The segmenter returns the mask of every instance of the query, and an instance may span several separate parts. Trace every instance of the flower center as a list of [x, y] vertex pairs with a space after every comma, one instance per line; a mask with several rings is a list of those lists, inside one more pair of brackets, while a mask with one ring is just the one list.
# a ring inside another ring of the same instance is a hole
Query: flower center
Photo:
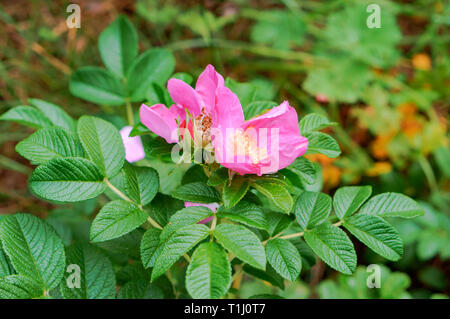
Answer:
[[[263, 161], [268, 158], [267, 148], [263, 147], [263, 148], [259, 147], [257, 142], [256, 135], [248, 130], [244, 131], [240, 130], [236, 130], [236, 131], [232, 138], [232, 144], [233, 148], [231, 149], [235, 151], [234, 154], [238, 156], [248, 156], [253, 164], [257, 164]], [[257, 132], [253, 130], [255, 134]]]
[[209, 143], [211, 139], [211, 130], [212, 120], [210, 114], [207, 114], [204, 108], [203, 109], [202, 107], [201, 114], [197, 116], [194, 120], [195, 126], [195, 133], [197, 136], [200, 135], [202, 143], [202, 145], [205, 145]]

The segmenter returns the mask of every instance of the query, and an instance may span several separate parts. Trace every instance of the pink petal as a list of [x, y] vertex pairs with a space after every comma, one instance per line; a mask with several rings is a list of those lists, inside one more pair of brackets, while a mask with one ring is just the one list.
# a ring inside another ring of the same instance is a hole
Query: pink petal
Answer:
[[[253, 128], [258, 132], [258, 143], [260, 147], [262, 127], [267, 129], [266, 137], [270, 160], [267, 165], [261, 165], [259, 174], [273, 173], [289, 165], [298, 157], [305, 153], [308, 145], [308, 140], [304, 137], [300, 135], [297, 113], [295, 109], [290, 106], [286, 100], [283, 103], [264, 114], [247, 121], [244, 126], [244, 129]], [[271, 133], [278, 135], [278, 149], [273, 152], [271, 141], [277, 140]], [[276, 132], [278, 128], [278, 134]]]
[[145, 154], [141, 139], [139, 136], [129, 137], [129, 135], [132, 129], [132, 126], [124, 126], [120, 131], [125, 150], [125, 159], [130, 163], [138, 161], [145, 158]]
[[222, 130], [228, 128], [236, 128], [241, 126], [244, 122], [244, 116], [242, 108], [239, 100], [236, 94], [226, 87], [220, 87], [217, 91], [217, 101], [211, 115], [212, 115], [212, 127], [218, 128]]
[[238, 98], [231, 90], [225, 87], [222, 87], [217, 89], [217, 101], [212, 113], [212, 127], [211, 131], [212, 139], [212, 144], [214, 148], [217, 161], [226, 167], [233, 169], [234, 167], [225, 166], [225, 162], [230, 163], [227, 156], [227, 145], [230, 146], [230, 138], [232, 137], [233, 129], [241, 127], [244, 123], [244, 118], [243, 111]]
[[165, 139], [169, 143], [174, 143], [178, 142], [177, 133], [177, 122], [176, 124], [177, 112], [171, 108], [170, 110], [162, 104], [157, 104], [149, 107], [142, 103], [140, 110], [140, 114], [141, 122], [151, 131]]
[[185, 202], [185, 207], [201, 206], [206, 207], [210, 209], [214, 212], [216, 212], [219, 205], [218, 203], [208, 203], [210, 204], [201, 203]]
[[173, 78], [168, 81], [168, 90], [172, 99], [177, 105], [183, 109], [187, 109], [196, 116], [200, 114], [203, 104], [201, 99], [197, 92], [190, 86], [186, 83], [178, 79]]
[[208, 65], [198, 78], [195, 89], [202, 99], [205, 104], [205, 108], [207, 112], [210, 112], [213, 108], [216, 102], [216, 97], [217, 89], [224, 86], [224, 80], [222, 76], [218, 73], [217, 73], [212, 65]]

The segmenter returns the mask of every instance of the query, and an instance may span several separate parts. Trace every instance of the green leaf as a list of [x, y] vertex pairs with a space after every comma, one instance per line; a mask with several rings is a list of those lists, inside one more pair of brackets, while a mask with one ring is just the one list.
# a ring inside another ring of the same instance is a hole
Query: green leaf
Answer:
[[340, 219], [342, 219], [355, 213], [361, 206], [370, 196], [372, 192], [372, 186], [348, 186], [339, 188], [334, 195], [333, 200], [333, 205], [336, 216]]
[[16, 145], [16, 151], [22, 156], [34, 163], [39, 164], [49, 160], [55, 157], [84, 157], [84, 152], [83, 148], [77, 137], [64, 129], [54, 127], [49, 128], [44, 128], [40, 129]]
[[273, 236], [281, 232], [287, 228], [292, 222], [292, 217], [281, 213], [270, 211], [266, 212], [267, 217], [267, 221], [268, 229], [270, 235]]
[[64, 245], [52, 227], [33, 215], [25, 214], [16, 214], [5, 217], [0, 224], [0, 237], [3, 247], [16, 271], [20, 274], [32, 278], [39, 283], [41, 287], [48, 291], [58, 285], [63, 275], [65, 263]]
[[332, 205], [332, 200], [330, 196], [326, 194], [322, 193], [305, 191], [298, 197], [294, 209], [296, 218], [302, 229], [302, 230], [311, 229], [322, 223], [326, 221], [331, 211]]
[[302, 15], [290, 10], [271, 9], [266, 11], [259, 11], [257, 17], [259, 21], [252, 26], [250, 35], [252, 42], [262, 43], [280, 50], [287, 50], [292, 47], [302, 45], [304, 41], [304, 35], [307, 28]]
[[230, 209], [220, 209], [217, 213], [218, 218], [226, 218], [232, 220], [232, 221], [241, 223], [248, 226], [257, 228], [259, 229], [268, 230], [268, 222], [267, 217], [263, 209], [255, 204], [244, 200], [241, 200], [237, 205]]
[[373, 73], [370, 69], [370, 65], [365, 64], [357, 60], [349, 59], [347, 55], [341, 54], [342, 55], [329, 53], [320, 57], [327, 65], [308, 69], [306, 78], [302, 85], [304, 90], [313, 95], [324, 95], [331, 101], [338, 101], [350, 103], [355, 103], [363, 96], [374, 77]]
[[[100, 249], [88, 244], [82, 245], [79, 244], [68, 247], [66, 252], [68, 269], [65, 273], [65, 277], [60, 286], [61, 292], [65, 299], [114, 299], [116, 291], [116, 281], [112, 265], [110, 261]], [[80, 275], [80, 288], [75, 288], [77, 275]], [[80, 273], [77, 272], [76, 267], [71, 269], [69, 265], [75, 265], [79, 267]]]
[[312, 114], [308, 114], [301, 119], [299, 124], [300, 126], [300, 131], [302, 135], [315, 131], [318, 131], [324, 128], [337, 125], [337, 123], [335, 122], [330, 122], [325, 116], [314, 113], [310, 113]]
[[242, 106], [243, 110], [247, 109], [247, 105], [248, 105], [252, 102], [253, 102], [256, 96], [257, 87], [251, 83], [240, 83], [236, 81], [231, 78], [226, 78], [225, 83], [226, 87], [227, 87], [237, 95]]
[[376, 215], [382, 217], [394, 217], [411, 218], [423, 215], [424, 213], [423, 209], [412, 199], [405, 195], [397, 193], [382, 193], [372, 198], [361, 208], [359, 213], [369, 215]]
[[380, 298], [387, 299], [399, 299], [404, 296], [407, 289], [411, 284], [411, 280], [407, 274], [399, 272], [395, 272], [393, 273], [387, 274], [383, 276], [383, 272], [382, 274], [380, 294]]
[[180, 210], [170, 217], [169, 223], [164, 228], [161, 234], [160, 241], [162, 243], [168, 240], [170, 236], [174, 234], [174, 232], [183, 227], [189, 225], [195, 224], [201, 222], [214, 214], [209, 208], [200, 206], [192, 206]]
[[227, 181], [228, 181], [229, 176], [228, 173], [228, 169], [224, 167], [221, 167], [219, 168], [213, 172], [207, 181], [207, 185], [212, 186], [219, 186], [223, 184]]
[[201, 221], [213, 215], [213, 211], [210, 208], [202, 206], [191, 206], [182, 209], [178, 211], [170, 217], [169, 223], [175, 226], [183, 225], [183, 226], [196, 223]]
[[330, 158], [334, 158], [338, 157], [341, 153], [340, 148], [336, 140], [327, 134], [320, 132], [311, 132], [305, 135], [308, 140], [308, 146], [306, 154], [312, 154], [319, 153], [324, 155]]
[[139, 122], [135, 124], [129, 134], [129, 137], [133, 137], [138, 136], [147, 135], [151, 134], [151, 131], [144, 125], [140, 122]]
[[123, 200], [117, 200], [108, 203], [102, 208], [94, 220], [91, 227], [90, 234], [90, 238], [92, 242], [100, 242], [116, 238], [128, 233], [145, 223], [148, 217], [147, 213], [134, 204]]
[[150, 213], [152, 218], [154, 218], [161, 226], [165, 226], [168, 222], [170, 218], [173, 214], [179, 210], [184, 208], [185, 206], [183, 201], [171, 197], [160, 193], [157, 193], [155, 197], [152, 201], [148, 206], [148, 210]]
[[450, 178], [450, 167], [447, 162], [450, 162], [450, 150], [448, 147], [442, 146], [434, 150], [433, 155], [435, 161], [437, 166], [442, 173], [446, 178]]
[[29, 277], [21, 275], [12, 275], [0, 278], [0, 299], [31, 299], [41, 297], [43, 296], [44, 292], [40, 283]]
[[14, 274], [14, 270], [7, 256], [0, 243], [0, 278], [3, 277]]
[[253, 101], [243, 108], [244, 114], [245, 119], [248, 120], [259, 115], [264, 113], [264, 112], [269, 110], [277, 105], [277, 103], [270, 101]]
[[352, 243], [344, 231], [328, 223], [325, 223], [310, 231], [305, 232], [305, 241], [320, 258], [331, 267], [345, 274], [352, 274], [356, 269], [357, 256]]
[[205, 173], [204, 168], [200, 165], [197, 164], [193, 165], [185, 172], [181, 181], [182, 185], [191, 183], [196, 182], [207, 182], [208, 178]]
[[166, 242], [160, 254], [155, 261], [151, 277], [151, 281], [153, 281], [169, 269], [179, 258], [181, 256], [190, 250], [202, 240], [208, 236], [209, 232], [209, 228], [201, 224], [195, 224], [183, 227], [177, 230]]
[[258, 294], [256, 295], [250, 296], [250, 297], [246, 299], [286, 299], [283, 297], [278, 295], [270, 294]]
[[281, 209], [284, 213], [289, 214], [292, 208], [293, 204], [293, 200], [289, 192], [285, 186], [281, 184], [269, 181], [263, 180], [255, 180], [251, 185], [265, 196], [277, 207]]
[[61, 127], [66, 129], [72, 132], [76, 132], [76, 125], [74, 119], [67, 114], [61, 107], [49, 102], [43, 100], [31, 98], [28, 99], [29, 103], [37, 108], [51, 121], [53, 125]]
[[[303, 157], [298, 157], [298, 158], [294, 160], [295, 161], [283, 170], [280, 172], [283, 173], [283, 171], [287, 170], [293, 173], [308, 184], [313, 184], [317, 179], [317, 171], [315, 166], [312, 162], [307, 159]], [[301, 184], [301, 182], [297, 182], [297, 184]]]
[[52, 125], [51, 121], [40, 111], [32, 107], [28, 106], [16, 106], [0, 116], [0, 120], [2, 120], [14, 122], [37, 129], [45, 127], [51, 127]]
[[426, 229], [423, 230], [419, 228], [419, 232], [418, 241], [416, 249], [417, 256], [419, 260], [428, 260], [435, 256], [441, 249], [441, 258], [449, 259], [445, 255], [445, 250], [449, 248], [449, 240], [447, 231], [442, 232], [442, 230], [438, 228]]
[[144, 205], [146, 205], [152, 201], [158, 191], [159, 187], [159, 178], [158, 174], [156, 170], [150, 167], [140, 167], [131, 165], [126, 162], [123, 169], [125, 177], [125, 190], [126, 194], [137, 203]]
[[[385, 68], [394, 65], [397, 61], [399, 54], [397, 47], [402, 38], [402, 33], [397, 22], [396, 7], [387, 5], [383, 5], [383, 9], [379, 10], [380, 20], [382, 24], [382, 28], [369, 28], [365, 26], [371, 13], [367, 13], [367, 5], [360, 2], [350, 6], [343, 6], [341, 10], [335, 10], [328, 15], [325, 29], [323, 29], [323, 50], [334, 52], [339, 51], [344, 52], [346, 57], [349, 62], [360, 61], [372, 67]], [[339, 78], [335, 78], [334, 81], [339, 81]], [[359, 79], [355, 77], [352, 79]]]
[[143, 235], [145, 231], [141, 228], [138, 228], [120, 237], [110, 240], [102, 242], [98, 242], [94, 245], [104, 250], [108, 253], [108, 257], [114, 258], [114, 262], [125, 263], [129, 259], [135, 260], [139, 259], [140, 251], [139, 252], [140, 245]]
[[236, 205], [244, 196], [247, 192], [249, 188], [249, 183], [248, 179], [240, 175], [235, 175], [231, 181], [230, 185], [226, 184], [224, 185], [223, 190], [222, 197], [225, 208], [230, 208]]
[[125, 153], [124, 146], [119, 131], [110, 123], [97, 117], [87, 116], [82, 116], [78, 121], [78, 133], [85, 150], [89, 157], [101, 170], [107, 177], [112, 177], [118, 173], [124, 165]]
[[266, 266], [266, 257], [264, 248], [256, 235], [252, 232], [243, 226], [228, 224], [220, 224], [213, 230], [213, 235], [222, 246], [243, 261], [259, 269], [265, 270]]
[[142, 239], [140, 248], [142, 264], [143, 264], [145, 268], [153, 267], [156, 259], [159, 255], [162, 249], [162, 245], [160, 245], [160, 240], [161, 230], [152, 227], [144, 233]]
[[347, 229], [356, 237], [374, 251], [380, 255], [390, 260], [395, 261], [399, 260], [403, 254], [403, 244], [399, 234], [396, 229], [380, 217], [377, 216], [357, 214], [345, 220], [343, 225]]
[[186, 276], [186, 289], [193, 298], [200, 299], [217, 299], [223, 296], [228, 290], [231, 284], [231, 266], [226, 253], [221, 246], [214, 242], [207, 243], [204, 243], [197, 247], [192, 256], [192, 259], [187, 269]]
[[253, 267], [247, 264], [244, 264], [243, 269], [246, 273], [251, 275], [257, 278], [267, 282], [276, 287], [278, 287], [283, 290], [285, 289], [284, 282], [285, 280], [272, 268], [270, 264], [268, 264], [265, 271]]
[[186, 201], [197, 203], [212, 203], [220, 201], [220, 196], [216, 189], [205, 184], [201, 182], [197, 182], [193, 183], [187, 184], [178, 187], [172, 194], [173, 197], [181, 200]]
[[[166, 142], [166, 140], [158, 136], [157, 136], [153, 138], [149, 136], [146, 140], [144, 135], [142, 138], [144, 143], [143, 143], [145, 154], [149, 157], [155, 157], [159, 159], [162, 158], [171, 158], [169, 157], [173, 148], [173, 145]], [[163, 164], [168, 165], [168, 162]], [[160, 174], [162, 173], [158, 170]], [[169, 164], [172, 165], [174, 164]]]
[[94, 163], [82, 158], [54, 158], [37, 167], [32, 174], [29, 181], [29, 185], [32, 192], [38, 197], [50, 200], [65, 202], [72, 202], [86, 200], [97, 196], [105, 190], [104, 178]]
[[301, 257], [297, 249], [293, 244], [286, 240], [277, 238], [267, 241], [266, 248], [267, 260], [271, 265], [280, 275], [286, 279], [291, 281], [295, 281], [298, 277], [300, 273], [302, 265]]
[[192, 84], [193, 80], [193, 76], [188, 73], [183, 72], [179, 72], [174, 74], [173, 74], [171, 78], [175, 78], [181, 80], [190, 85]]
[[138, 38], [136, 30], [128, 19], [125, 16], [121, 15], [109, 25], [99, 36], [98, 43], [100, 54], [103, 62], [109, 71], [121, 78], [125, 75], [129, 67], [138, 54]]
[[314, 253], [311, 249], [305, 242], [304, 240], [299, 237], [294, 237], [296, 238], [291, 238], [289, 241], [294, 245], [299, 252], [302, 259], [302, 267], [307, 269], [307, 270], [311, 269], [311, 267], [315, 265], [316, 261], [316, 257]]
[[145, 281], [141, 280], [135, 280], [128, 282], [119, 290], [117, 299], [163, 299], [164, 297], [163, 291], [155, 284], [151, 284]]
[[132, 102], [138, 102], [145, 99], [146, 93], [152, 83], [163, 84], [168, 80], [174, 69], [175, 65], [175, 59], [172, 53], [165, 49], [150, 49], [142, 54], [136, 59], [134, 60], [127, 73], [127, 84], [128, 92]]
[[159, 177], [158, 173], [155, 169], [148, 167], [136, 167], [138, 178], [138, 183], [140, 191], [140, 201], [142, 205], [146, 205], [152, 201], [158, 191], [159, 187]]
[[109, 105], [116, 106], [125, 104], [124, 90], [121, 81], [109, 72], [101, 68], [89, 66], [87, 67], [83, 67], [74, 72], [71, 77], [69, 85], [70, 92], [75, 96], [88, 101], [91, 102], [102, 105]]

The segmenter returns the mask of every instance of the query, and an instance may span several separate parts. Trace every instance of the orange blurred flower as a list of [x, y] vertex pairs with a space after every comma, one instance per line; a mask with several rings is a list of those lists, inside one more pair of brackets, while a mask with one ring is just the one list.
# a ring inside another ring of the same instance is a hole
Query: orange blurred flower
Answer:
[[312, 162], [316, 162], [320, 164], [322, 168], [322, 172], [324, 185], [328, 188], [333, 188], [339, 185], [341, 180], [342, 172], [339, 167], [333, 165], [336, 159], [329, 158], [324, 155], [320, 154], [312, 154], [304, 156]]
[[388, 146], [394, 136], [394, 134], [383, 134], [385, 135], [380, 135], [376, 137], [376, 139], [372, 142], [370, 147], [372, 152], [372, 155], [377, 159], [386, 159], [388, 156]]
[[410, 139], [417, 135], [423, 128], [423, 124], [419, 120], [417, 112], [417, 106], [413, 103], [403, 103], [398, 106], [398, 111], [402, 114], [401, 131]]
[[389, 172], [392, 170], [392, 166], [390, 162], [386, 162], [385, 161], [381, 162], [377, 162], [373, 164], [375, 165], [366, 171], [366, 175], [369, 176], [374, 177], [372, 176], [377, 176], [388, 173]]
[[419, 54], [415, 54], [412, 59], [412, 63], [415, 69], [427, 71], [431, 69], [431, 60], [429, 56], [427, 54], [423, 53], [417, 53]]

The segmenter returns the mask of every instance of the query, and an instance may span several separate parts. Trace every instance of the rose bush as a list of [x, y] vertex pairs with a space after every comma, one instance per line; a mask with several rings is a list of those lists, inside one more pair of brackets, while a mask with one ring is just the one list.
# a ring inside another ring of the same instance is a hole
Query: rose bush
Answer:
[[[53, 210], [45, 220], [21, 213], [2, 217], [0, 223], [0, 298], [169, 298], [189, 296], [195, 298], [219, 298], [233, 295], [232, 285], [244, 273], [281, 287], [284, 280], [296, 281], [302, 272], [308, 272], [317, 257], [330, 267], [344, 274], [353, 274], [357, 268], [357, 256], [350, 234], [378, 254], [389, 260], [398, 261], [403, 255], [403, 243], [396, 229], [388, 222], [388, 218], [412, 218], [423, 214], [423, 210], [415, 201], [403, 194], [390, 192], [373, 195], [371, 186], [348, 186], [339, 188], [332, 196], [321, 192], [318, 178], [320, 167], [306, 159], [302, 154], [321, 154], [334, 159], [341, 151], [336, 140], [321, 129], [336, 125], [324, 116], [311, 113], [298, 119], [296, 110], [287, 102], [257, 101], [243, 102], [244, 96], [232, 80], [226, 80], [209, 65], [199, 77], [194, 90], [189, 84], [191, 77], [185, 73], [174, 74], [175, 59], [169, 50], [151, 49], [139, 55], [136, 32], [127, 18], [120, 17], [100, 35], [99, 48], [105, 68], [84, 66], [71, 76], [70, 91], [77, 97], [100, 105], [125, 106], [129, 126], [119, 128], [103, 118], [85, 115], [76, 120], [55, 104], [32, 98], [29, 106], [18, 106], [3, 114], [0, 119], [19, 123], [37, 130], [17, 145], [16, 151], [36, 166], [29, 179], [29, 188], [35, 196], [58, 206], [73, 203], [70, 208], [84, 212], [72, 218], [63, 208]], [[198, 149], [208, 151], [216, 161], [198, 161]], [[182, 145], [182, 161], [173, 162], [171, 155], [177, 145]], [[133, 103], [150, 102], [141, 105], [138, 118], [133, 111]], [[92, 219], [97, 202], [103, 206]]]

